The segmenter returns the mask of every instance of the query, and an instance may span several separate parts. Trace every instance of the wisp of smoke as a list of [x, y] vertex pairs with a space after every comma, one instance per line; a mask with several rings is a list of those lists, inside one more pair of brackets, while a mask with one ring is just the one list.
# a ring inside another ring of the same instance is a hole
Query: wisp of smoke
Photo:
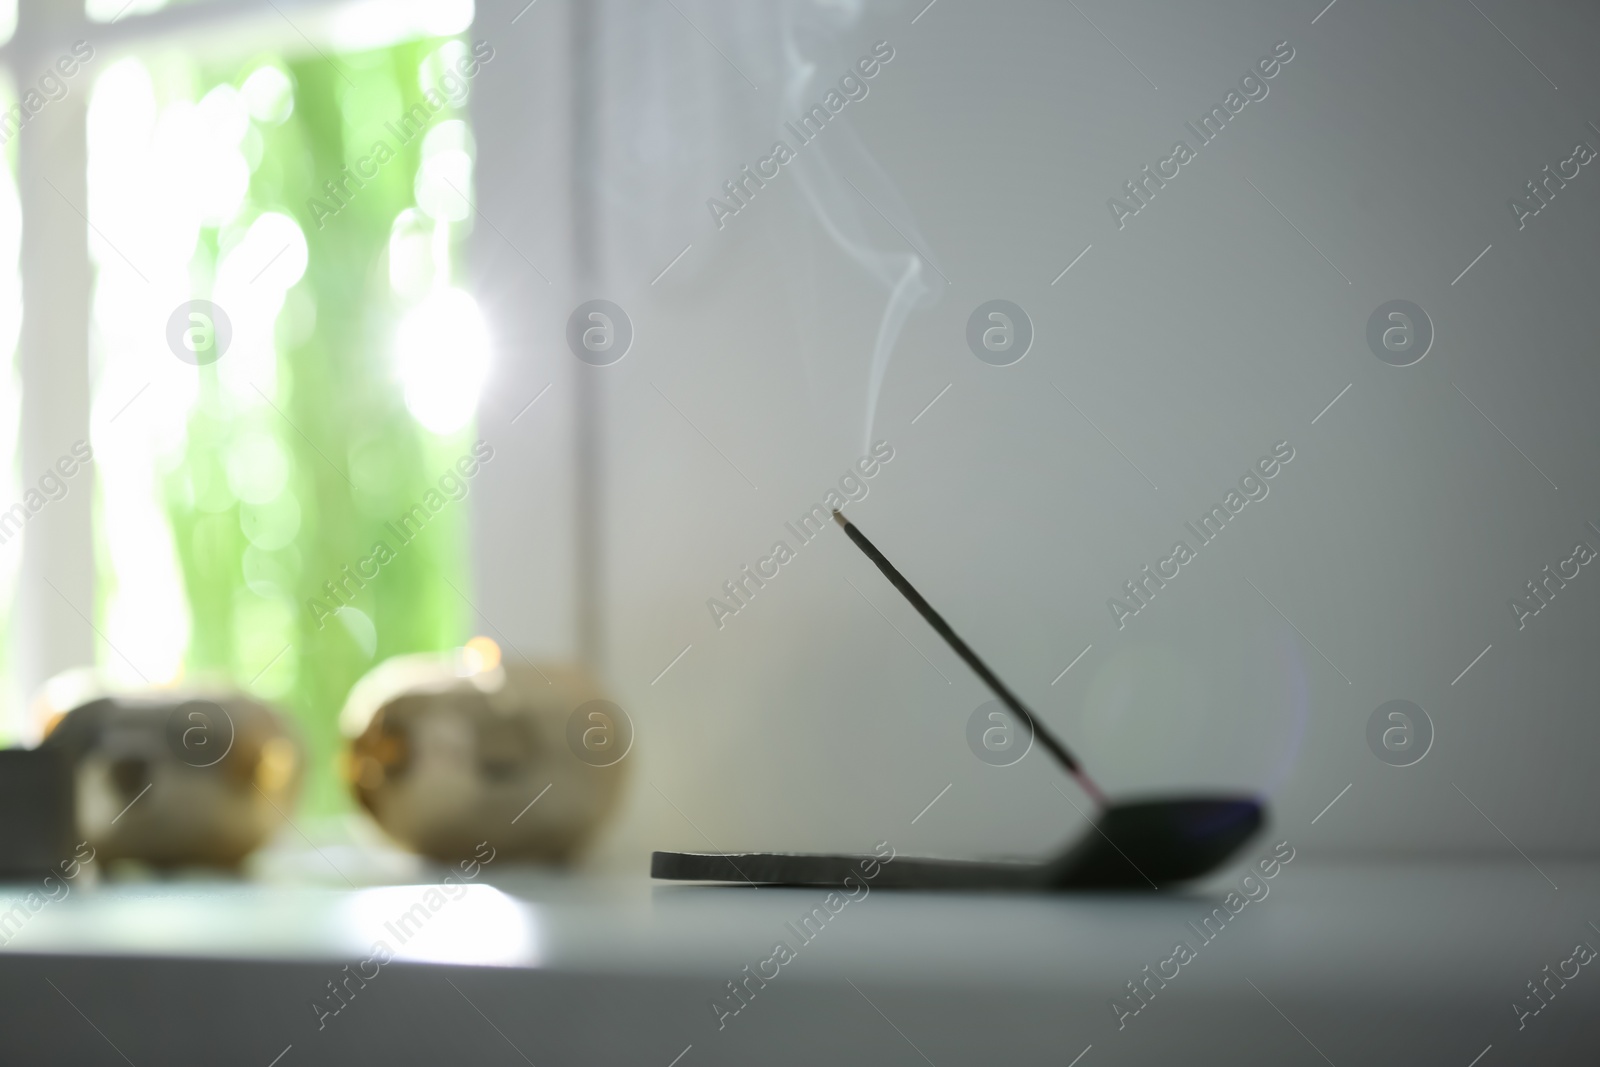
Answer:
[[[878, 212], [916, 248], [928, 249], [909, 208], [882, 167], [847, 123], [835, 123], [803, 150], [793, 169], [807, 203], [829, 238], [888, 292], [868, 361], [862, 446], [870, 447], [878, 403], [896, 343], [912, 309], [937, 300], [945, 285], [943, 278], [911, 248], [881, 248], [867, 236]], [[792, 117], [811, 107], [841, 73], [847, 73], [853, 58], [835, 48], [841, 30], [859, 19], [860, 3], [796, 0], [787, 7], [783, 38], [783, 112]], [[831, 53], [826, 61], [812, 57], [815, 52]]]

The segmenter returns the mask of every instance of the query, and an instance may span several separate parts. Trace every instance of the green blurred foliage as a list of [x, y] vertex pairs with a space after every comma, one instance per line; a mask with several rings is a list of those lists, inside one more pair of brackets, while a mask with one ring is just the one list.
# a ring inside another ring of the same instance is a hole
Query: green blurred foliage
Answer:
[[[294, 111], [281, 125], [257, 125], [265, 147], [250, 182], [247, 214], [276, 209], [297, 219], [309, 244], [309, 264], [277, 319], [278, 386], [272, 405], [241, 413], [223, 401], [215, 365], [199, 369], [202, 393], [189, 424], [185, 460], [167, 479], [167, 503], [194, 624], [185, 667], [190, 677], [224, 677], [286, 708], [300, 724], [312, 760], [301, 811], [317, 816], [347, 809], [351, 803], [340, 772], [337, 716], [354, 681], [385, 657], [457, 645], [471, 619], [455, 588], [466, 588], [465, 504], [448, 505], [405, 545], [386, 526], [415, 504], [471, 443], [469, 430], [443, 440], [420, 427], [408, 411], [389, 356], [393, 331], [405, 307], [390, 286], [387, 258], [395, 216], [413, 206], [422, 137], [403, 144], [382, 128], [419, 99], [418, 66], [442, 42], [431, 39], [365, 53], [281, 63], [294, 82]], [[307, 602], [331, 603], [324, 585], [370, 554], [381, 540], [396, 556], [355, 595], [355, 606], [372, 626], [348, 610], [320, 620]], [[323, 185], [368, 151], [381, 135], [397, 154], [332, 217], [317, 218], [310, 201], [331, 202]], [[272, 462], [274, 450], [289, 458], [285, 495], [262, 504], [241, 503], [229, 490], [229, 465]], [[218, 230], [205, 233], [196, 264], [215, 263]], [[226, 74], [237, 85], [259, 64]], [[432, 122], [462, 115], [448, 106]], [[224, 77], [200, 84], [200, 95]]]

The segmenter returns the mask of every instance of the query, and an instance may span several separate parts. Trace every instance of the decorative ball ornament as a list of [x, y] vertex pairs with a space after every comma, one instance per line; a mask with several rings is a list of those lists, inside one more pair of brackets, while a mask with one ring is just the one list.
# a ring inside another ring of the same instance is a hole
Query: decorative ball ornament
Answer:
[[232, 689], [192, 687], [132, 692], [109, 690], [88, 672], [76, 672], [49, 682], [33, 706], [46, 731], [41, 747], [62, 750], [73, 769], [78, 833], [92, 846], [98, 861], [136, 860], [160, 867], [195, 865], [233, 868], [277, 830], [291, 811], [304, 770], [305, 753], [287, 718], [266, 704]]
[[577, 667], [502, 661], [498, 647], [486, 638], [475, 638], [464, 647], [444, 654], [417, 654], [392, 658], [371, 671], [354, 686], [340, 719], [347, 741], [345, 774], [357, 800], [392, 838], [415, 852], [446, 863], [470, 857], [481, 842], [489, 841], [502, 856], [551, 863], [567, 862], [592, 838], [618, 801], [633, 730], [624, 711], [605, 699], [596, 682]]

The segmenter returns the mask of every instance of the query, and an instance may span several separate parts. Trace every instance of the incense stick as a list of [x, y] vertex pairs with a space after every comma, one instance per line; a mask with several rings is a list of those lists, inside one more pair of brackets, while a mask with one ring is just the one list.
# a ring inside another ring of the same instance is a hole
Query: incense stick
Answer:
[[833, 510], [833, 517], [855, 544], [871, 559], [890, 582], [918, 611], [931, 626], [1012, 712], [1020, 716], [1049, 751], [1095, 802], [1103, 807], [1108, 803], [1106, 797], [1069, 751], [1021, 702], [954, 631], [887, 558], [839, 510]]

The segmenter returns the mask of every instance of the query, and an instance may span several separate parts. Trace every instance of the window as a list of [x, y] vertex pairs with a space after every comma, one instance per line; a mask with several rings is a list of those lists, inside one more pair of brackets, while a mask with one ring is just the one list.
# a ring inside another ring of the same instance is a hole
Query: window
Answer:
[[[82, 256], [86, 379], [77, 390], [93, 473], [68, 481], [63, 506], [29, 519], [15, 546], [0, 546], [0, 594], [43, 633], [13, 670], [10, 733], [22, 731], [21, 700], [52, 670], [91, 658], [108, 677], [133, 685], [222, 681], [276, 702], [295, 716], [312, 750], [306, 807], [325, 814], [346, 804], [334, 771], [338, 711], [352, 682], [389, 654], [450, 646], [467, 636], [466, 510], [455, 492], [457, 461], [473, 449], [475, 408], [488, 361], [488, 336], [474, 298], [459, 276], [463, 242], [472, 224], [473, 139], [468, 117], [471, 4], [300, 5], [286, 17], [269, 3], [143, 0], [93, 1], [70, 39], [54, 24], [32, 37], [25, 10], [19, 40], [0, 54], [17, 85], [30, 87], [61, 53], [78, 55], [80, 69], [17, 137], [39, 177], [23, 195], [42, 193], [40, 243], [79, 226], [83, 247], [42, 253], [18, 269], [19, 196], [11, 167], [0, 176], [0, 360], [17, 350], [19, 292], [38, 293], [28, 315], [71, 314], [72, 280], [43, 273], [53, 257]], [[0, 450], [17, 500], [43, 457], [71, 453], [74, 434], [24, 420], [18, 461], [19, 395], [72, 409], [71, 350], [29, 362], [0, 405]], [[91, 571], [72, 585], [71, 547]], [[42, 580], [14, 597], [19, 569]], [[70, 146], [74, 116], [84, 132], [81, 151]], [[41, 324], [35, 347], [61, 326]]]

